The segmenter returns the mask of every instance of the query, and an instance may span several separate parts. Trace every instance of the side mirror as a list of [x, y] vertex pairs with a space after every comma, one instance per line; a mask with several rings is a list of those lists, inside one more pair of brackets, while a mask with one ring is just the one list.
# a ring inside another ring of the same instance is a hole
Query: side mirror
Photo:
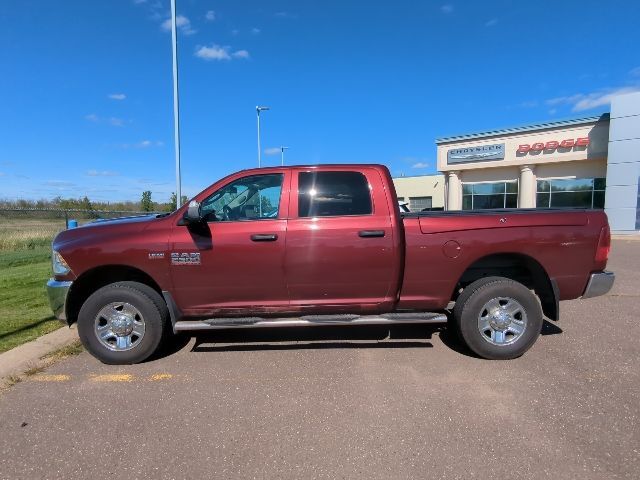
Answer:
[[180, 223], [184, 225], [197, 224], [201, 223], [203, 220], [201, 214], [201, 204], [194, 200], [189, 203], [188, 208], [183, 217], [183, 221]]

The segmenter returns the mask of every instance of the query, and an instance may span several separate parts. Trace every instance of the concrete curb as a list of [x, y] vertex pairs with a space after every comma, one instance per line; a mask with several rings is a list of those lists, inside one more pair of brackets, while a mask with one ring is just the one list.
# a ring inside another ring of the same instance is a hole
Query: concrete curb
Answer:
[[20, 375], [29, 369], [37, 366], [42, 363], [42, 357], [54, 351], [71, 344], [78, 340], [78, 335], [75, 323], [71, 328], [64, 327], [22, 345], [0, 354], [0, 380], [4, 380], [6, 377]]

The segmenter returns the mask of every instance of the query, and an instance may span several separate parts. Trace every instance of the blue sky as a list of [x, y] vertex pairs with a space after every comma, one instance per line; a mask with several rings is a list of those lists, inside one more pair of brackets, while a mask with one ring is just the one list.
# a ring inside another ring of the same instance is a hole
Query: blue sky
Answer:
[[[297, 1], [178, 0], [183, 183], [184, 194], [192, 195], [227, 173], [256, 166], [255, 104], [271, 106], [263, 115], [263, 165], [279, 164], [279, 155], [267, 155], [276, 146], [287, 145], [286, 163], [371, 162], [387, 164], [395, 175], [421, 175], [435, 172], [435, 137], [551, 119], [591, 115], [609, 110], [610, 94], [640, 89], [640, 3], [629, 1], [404, 1]], [[51, 198], [57, 195], [107, 200], [139, 199], [142, 190], [150, 189], [155, 200], [165, 201], [175, 189], [172, 118], [171, 44], [166, 22], [169, 17], [169, 0], [3, 0], [0, 12], [0, 102], [0, 198]]]

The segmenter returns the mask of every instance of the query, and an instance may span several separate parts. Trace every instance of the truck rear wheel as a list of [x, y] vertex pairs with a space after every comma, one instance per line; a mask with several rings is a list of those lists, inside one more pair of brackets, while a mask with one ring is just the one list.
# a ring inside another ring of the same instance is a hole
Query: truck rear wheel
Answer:
[[459, 336], [472, 351], [485, 359], [512, 359], [521, 356], [535, 343], [541, 331], [543, 322], [543, 312], [539, 301], [535, 294], [519, 282], [502, 277], [486, 277], [467, 286], [457, 300], [453, 312], [454, 321]]
[[149, 286], [136, 282], [118, 282], [101, 288], [92, 294], [83, 304], [78, 315], [78, 332], [83, 345], [94, 357], [107, 364], [132, 364], [142, 362], [154, 353], [158, 348], [168, 327], [168, 310], [161, 296]]

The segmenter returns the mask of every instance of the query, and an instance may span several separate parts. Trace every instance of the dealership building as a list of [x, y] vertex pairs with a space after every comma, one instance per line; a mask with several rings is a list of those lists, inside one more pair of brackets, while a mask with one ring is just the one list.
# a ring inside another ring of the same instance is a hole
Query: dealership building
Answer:
[[[477, 210], [491, 208], [529, 208], [570, 207], [605, 208], [613, 232], [632, 233], [640, 231], [640, 92], [613, 97], [609, 114], [526, 125], [496, 130], [443, 137], [436, 140], [438, 169], [444, 176], [442, 199], [446, 210]], [[411, 177], [423, 180], [424, 188], [403, 188], [402, 179], [394, 179], [399, 197], [419, 197], [435, 191], [429, 186], [441, 176]], [[434, 206], [439, 201], [432, 198], [431, 202]]]

